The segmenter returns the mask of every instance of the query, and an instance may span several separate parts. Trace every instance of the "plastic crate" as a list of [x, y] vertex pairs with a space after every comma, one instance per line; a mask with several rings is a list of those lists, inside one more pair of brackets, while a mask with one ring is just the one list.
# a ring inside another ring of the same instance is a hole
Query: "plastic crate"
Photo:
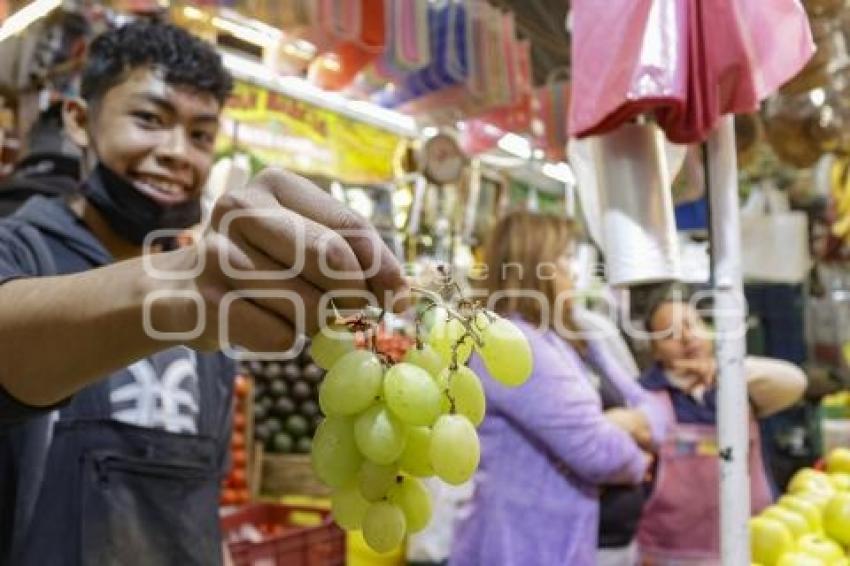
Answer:
[[[341, 566], [345, 565], [346, 549], [345, 533], [333, 523], [329, 511], [309, 507], [264, 503], [250, 505], [221, 518], [223, 536], [228, 545], [235, 566]], [[240, 534], [247, 530], [258, 529], [262, 525], [283, 527], [282, 532], [259, 540], [240, 540]]]

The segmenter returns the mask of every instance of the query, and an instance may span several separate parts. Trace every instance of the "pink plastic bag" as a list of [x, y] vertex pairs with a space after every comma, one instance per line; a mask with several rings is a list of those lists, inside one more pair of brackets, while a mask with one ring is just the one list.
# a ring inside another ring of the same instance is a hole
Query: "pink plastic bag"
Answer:
[[807, 18], [798, 0], [772, 0], [766, 3], [747, 0], [612, 0], [602, 3], [591, 0], [574, 0], [573, 5], [573, 80], [575, 92], [570, 110], [570, 133], [579, 137], [610, 131], [641, 113], [653, 112], [670, 140], [679, 143], [691, 143], [703, 140], [722, 114], [752, 111], [762, 99], [800, 71], [815, 50]]

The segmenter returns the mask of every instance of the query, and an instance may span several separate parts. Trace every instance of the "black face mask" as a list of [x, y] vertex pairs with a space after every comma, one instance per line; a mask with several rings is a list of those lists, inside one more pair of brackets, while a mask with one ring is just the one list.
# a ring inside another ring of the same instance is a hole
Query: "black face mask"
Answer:
[[153, 231], [163, 229], [186, 229], [198, 223], [201, 217], [201, 209], [200, 198], [171, 206], [164, 206], [137, 190], [133, 184], [104, 165], [100, 162], [83, 185], [83, 191], [87, 199], [100, 213], [113, 231], [128, 242], [138, 245], [142, 245], [147, 234]]

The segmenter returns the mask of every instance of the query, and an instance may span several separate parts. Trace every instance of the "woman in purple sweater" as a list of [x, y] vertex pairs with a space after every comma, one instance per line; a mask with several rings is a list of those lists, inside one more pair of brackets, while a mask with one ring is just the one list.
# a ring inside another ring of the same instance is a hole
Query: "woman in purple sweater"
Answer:
[[[576, 338], [569, 297], [573, 279], [569, 267], [574, 232], [569, 221], [556, 217], [517, 211], [504, 218], [495, 229], [488, 249], [486, 287], [490, 295], [505, 297], [494, 304], [497, 311], [512, 318], [529, 340], [534, 358], [534, 374], [521, 388], [507, 389], [490, 378], [479, 359], [473, 359], [470, 366], [482, 376], [488, 403], [487, 415], [479, 431], [482, 445], [482, 455], [473, 497], [460, 522], [449, 562], [449, 566], [593, 566], [596, 562], [600, 486], [607, 484], [637, 484], [644, 478], [650, 460], [646, 452], [662, 437], [667, 419], [631, 376], [624, 374], [594, 343]], [[628, 407], [603, 413], [597, 388], [601, 381], [618, 387]]]

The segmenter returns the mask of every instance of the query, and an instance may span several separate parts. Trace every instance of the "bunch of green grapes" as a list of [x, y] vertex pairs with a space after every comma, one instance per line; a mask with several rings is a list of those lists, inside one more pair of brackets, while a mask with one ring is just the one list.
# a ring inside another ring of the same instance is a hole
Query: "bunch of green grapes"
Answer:
[[389, 552], [401, 544], [406, 533], [414, 533], [426, 527], [431, 517], [431, 497], [420, 479], [435, 476], [452, 485], [462, 485], [472, 477], [479, 464], [480, 446], [476, 429], [485, 415], [485, 396], [479, 377], [465, 365], [473, 350], [477, 351], [492, 377], [509, 386], [520, 386], [530, 375], [532, 367], [531, 350], [523, 335], [512, 323], [492, 313], [468, 306], [460, 311], [436, 305], [436, 316], [426, 344], [417, 336], [417, 346], [411, 349], [400, 363], [393, 364], [376, 352], [357, 348], [351, 327], [344, 324], [326, 327], [313, 338], [311, 354], [316, 364], [329, 371], [319, 389], [319, 404], [326, 419], [319, 425], [312, 443], [312, 463], [318, 478], [332, 489], [332, 513], [336, 522], [345, 530], [361, 530], [366, 543], [376, 552]]

